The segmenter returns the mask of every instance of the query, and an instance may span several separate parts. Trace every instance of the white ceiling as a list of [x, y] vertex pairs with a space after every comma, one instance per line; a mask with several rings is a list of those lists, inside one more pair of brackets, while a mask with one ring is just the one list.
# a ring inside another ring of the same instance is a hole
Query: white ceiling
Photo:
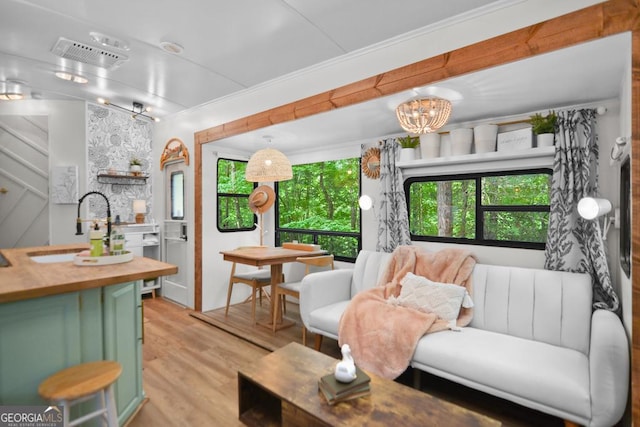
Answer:
[[[502, 8], [514, 0], [467, 0], [463, 2], [446, 0], [325, 0], [319, 1], [297, 0], [182, 0], [118, 0], [98, 1], [76, 0], [3, 0], [0, 9], [0, 81], [15, 80], [25, 81], [34, 98], [55, 99], [70, 97], [95, 102], [99, 96], [130, 109], [134, 100], [152, 107], [155, 115], [161, 117], [185, 110], [281, 76], [352, 52], [433, 23], [480, 12], [495, 2]], [[110, 70], [61, 58], [52, 53], [51, 49], [60, 37], [99, 47], [90, 36], [90, 32], [98, 32], [123, 41], [130, 46], [128, 51], [106, 47], [102, 48], [129, 58], [122, 65]], [[84, 87], [57, 79], [54, 74], [58, 69], [86, 76], [90, 82]], [[164, 41], [174, 42], [185, 48], [180, 56], [165, 52], [158, 46]]]
[[[2, 0], [0, 19], [0, 81], [23, 80], [32, 97], [39, 99], [79, 99], [94, 102], [100, 96], [129, 109], [135, 100], [153, 108], [152, 114], [163, 118], [338, 57], [447, 21], [463, 20], [495, 8], [507, 7], [518, 0], [467, 0], [460, 2], [445, 0], [329, 0], [315, 1], [293, 0], [191, 0], [187, 1], [151, 0], [111, 0], [102, 2], [81, 0]], [[272, 136], [272, 145], [288, 154], [317, 147], [364, 140], [401, 132], [393, 110], [398, 103], [417, 95], [435, 92], [454, 100], [452, 124], [619, 97], [622, 77], [629, 57], [630, 41], [628, 35], [621, 35], [441, 82], [436, 87], [422, 88], [275, 126], [216, 142], [217, 146], [251, 153], [264, 145], [266, 135]], [[127, 61], [110, 70], [61, 58], [50, 51], [60, 37], [99, 47], [90, 37], [90, 32], [99, 32], [128, 43], [129, 51], [105, 46], [101, 48], [128, 57]], [[59, 69], [85, 76], [90, 80], [86, 86], [57, 79], [53, 73]], [[180, 44], [185, 49], [179, 56], [165, 52], [158, 46], [164, 40]]]

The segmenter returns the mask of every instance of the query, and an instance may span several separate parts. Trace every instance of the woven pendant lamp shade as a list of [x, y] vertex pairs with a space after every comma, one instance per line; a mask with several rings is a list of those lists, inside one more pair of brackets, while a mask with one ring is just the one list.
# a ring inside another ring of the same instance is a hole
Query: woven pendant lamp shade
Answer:
[[396, 109], [396, 114], [402, 128], [408, 132], [416, 134], [421, 134], [434, 132], [445, 124], [449, 119], [451, 112], [451, 102], [445, 99], [433, 97], [435, 98], [415, 99], [399, 105]]
[[284, 181], [292, 178], [292, 169], [291, 164], [287, 157], [281, 152], [275, 149], [267, 148], [258, 151], [251, 156], [247, 165], [245, 175], [246, 180], [252, 182], [261, 182]]

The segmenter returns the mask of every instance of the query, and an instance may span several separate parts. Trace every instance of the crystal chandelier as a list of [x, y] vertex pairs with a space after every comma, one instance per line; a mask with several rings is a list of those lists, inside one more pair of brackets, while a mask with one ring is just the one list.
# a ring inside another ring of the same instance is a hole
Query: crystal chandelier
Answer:
[[445, 124], [449, 118], [451, 113], [451, 102], [441, 98], [433, 97], [431, 98], [417, 99], [411, 100], [399, 105], [396, 109], [396, 114], [402, 128], [410, 133], [419, 134], [434, 132]]

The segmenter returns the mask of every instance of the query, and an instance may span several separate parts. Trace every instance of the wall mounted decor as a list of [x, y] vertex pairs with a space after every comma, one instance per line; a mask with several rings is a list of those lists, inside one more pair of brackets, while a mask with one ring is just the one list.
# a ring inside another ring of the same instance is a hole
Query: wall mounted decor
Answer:
[[163, 170], [165, 164], [170, 163], [177, 161], [184, 161], [187, 166], [189, 165], [189, 153], [187, 148], [181, 140], [177, 138], [172, 138], [166, 144], [160, 159], [160, 169]]
[[78, 166], [56, 166], [52, 168], [51, 197], [52, 204], [76, 204], [78, 201]]
[[362, 170], [363, 174], [369, 178], [374, 179], [378, 179], [380, 175], [380, 149], [377, 147], [372, 147], [367, 149], [362, 157]]

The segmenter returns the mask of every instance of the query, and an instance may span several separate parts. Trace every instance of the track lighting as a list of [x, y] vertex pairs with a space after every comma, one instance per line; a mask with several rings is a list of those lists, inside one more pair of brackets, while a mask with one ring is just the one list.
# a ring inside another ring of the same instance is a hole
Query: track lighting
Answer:
[[102, 98], [98, 98], [98, 102], [101, 104], [111, 106], [125, 112], [132, 113], [131, 117], [135, 120], [139, 118], [144, 118], [158, 123], [161, 119], [145, 114], [151, 110], [149, 106], [145, 108], [143, 104], [137, 101], [133, 101], [131, 110], [126, 108], [110, 102], [109, 100]]

